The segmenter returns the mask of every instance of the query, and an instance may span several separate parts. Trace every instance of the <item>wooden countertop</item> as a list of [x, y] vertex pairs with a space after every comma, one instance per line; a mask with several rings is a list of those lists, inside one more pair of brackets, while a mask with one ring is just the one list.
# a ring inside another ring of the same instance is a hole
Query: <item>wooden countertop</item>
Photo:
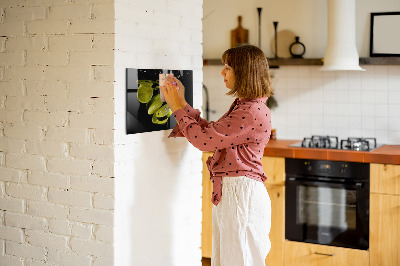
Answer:
[[310, 148], [290, 147], [289, 145], [302, 141], [300, 140], [270, 140], [264, 151], [264, 156], [270, 156], [292, 158], [294, 158], [324, 160], [345, 161], [358, 162], [373, 163], [396, 164], [400, 164], [400, 145], [385, 145], [378, 147], [378, 148], [368, 152], [363, 151], [341, 150]]

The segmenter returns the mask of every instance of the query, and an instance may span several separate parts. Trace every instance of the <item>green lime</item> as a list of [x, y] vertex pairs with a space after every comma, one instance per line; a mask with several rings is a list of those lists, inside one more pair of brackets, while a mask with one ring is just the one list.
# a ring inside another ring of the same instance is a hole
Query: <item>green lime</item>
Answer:
[[148, 114], [150, 115], [154, 113], [161, 107], [163, 103], [162, 103], [160, 98], [160, 94], [158, 94], [152, 98], [147, 104], [146, 106], [148, 110]]
[[172, 115], [172, 111], [170, 109], [167, 104], [165, 104], [161, 107], [153, 114], [152, 121], [155, 124], [165, 124], [168, 120], [171, 115]]
[[161, 124], [159, 125], [165, 124], [168, 120], [171, 114], [172, 114], [172, 110], [171, 112], [167, 114], [167, 115], [160, 118], [155, 116], [157, 115], [155, 113], [152, 118], [152, 122], [155, 124]]
[[153, 89], [151, 85], [153, 85], [150, 83], [138, 83], [140, 84], [137, 92], [137, 97], [140, 103], [146, 103], [150, 101], [153, 95]]
[[138, 80], [139, 85], [152, 86], [153, 82], [152, 80]]
[[166, 116], [171, 112], [172, 115], [172, 112], [167, 104], [165, 104], [160, 108], [158, 109], [156, 113], [155, 112], [156, 117], [160, 118]]

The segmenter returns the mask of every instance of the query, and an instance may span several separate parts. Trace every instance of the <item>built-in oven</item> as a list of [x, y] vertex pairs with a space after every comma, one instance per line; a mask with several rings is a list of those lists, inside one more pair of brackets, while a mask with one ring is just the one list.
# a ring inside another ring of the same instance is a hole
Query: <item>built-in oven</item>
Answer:
[[288, 240], [343, 247], [367, 250], [369, 246], [369, 164], [365, 163], [299, 159], [287, 158], [285, 162], [286, 175], [285, 216], [285, 236]]

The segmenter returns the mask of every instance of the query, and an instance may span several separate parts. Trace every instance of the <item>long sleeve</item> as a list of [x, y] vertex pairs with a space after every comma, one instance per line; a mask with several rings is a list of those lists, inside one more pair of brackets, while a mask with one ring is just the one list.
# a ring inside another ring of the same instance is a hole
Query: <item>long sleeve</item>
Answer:
[[[187, 104], [184, 110], [185, 114], [192, 118], [199, 123], [200, 126], [204, 127], [208, 126], [209, 122], [206, 120], [200, 117], [200, 111], [191, 107], [189, 104]], [[179, 125], [177, 124], [172, 131], [169, 136], [170, 137], [184, 137], [184, 135], [180, 130]]]
[[175, 119], [179, 122], [173, 134], [186, 137], [191, 144], [202, 151], [214, 151], [213, 156], [208, 159], [206, 164], [210, 174], [210, 179], [213, 184], [212, 204], [216, 205], [220, 202], [222, 194], [221, 183], [223, 177], [232, 176], [245, 176], [263, 182], [267, 179], [261, 162], [265, 146], [267, 145], [269, 139], [271, 128], [271, 120], [270, 111], [266, 105], [266, 98], [246, 99], [236, 99], [232, 104], [229, 110], [219, 119], [215, 122], [209, 122], [199, 117], [200, 112], [188, 106], [183, 109], [176, 110], [174, 113]]
[[254, 126], [256, 122], [254, 116], [247, 107], [247, 109], [237, 108], [216, 122], [210, 123], [206, 126], [202, 125], [192, 117], [188, 115], [185, 111], [181, 109], [174, 112], [174, 115], [179, 124], [180, 131], [191, 143], [194, 146], [202, 151], [208, 151], [233, 147], [248, 142], [254, 141], [254, 138], [249, 135], [250, 131], [254, 130]]

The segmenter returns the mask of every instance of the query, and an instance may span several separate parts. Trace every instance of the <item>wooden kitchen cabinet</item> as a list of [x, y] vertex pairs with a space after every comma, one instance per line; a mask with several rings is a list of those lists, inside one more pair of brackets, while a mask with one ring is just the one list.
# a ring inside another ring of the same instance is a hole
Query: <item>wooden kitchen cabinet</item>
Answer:
[[271, 228], [269, 236], [271, 243], [271, 249], [266, 258], [266, 266], [284, 265], [283, 264], [284, 237], [285, 233], [285, 187], [284, 188], [285, 180], [285, 158], [281, 157], [274, 157], [264, 156], [262, 159], [263, 168], [268, 178], [265, 183], [271, 202]]
[[371, 182], [370, 207], [370, 266], [387, 265], [400, 265], [400, 183], [400, 165], [378, 164], [370, 164], [371, 172], [370, 176]]
[[203, 179], [202, 184], [203, 188], [202, 197], [202, 230], [201, 241], [202, 257], [211, 258], [212, 252], [212, 207], [213, 205], [211, 201], [212, 191], [212, 183], [210, 180], [210, 175], [206, 163], [208, 157], [214, 154], [210, 152], [204, 152], [202, 157], [203, 165]]
[[263, 165], [263, 168], [268, 178], [265, 182], [265, 184], [272, 185], [285, 185], [285, 158], [282, 157], [278, 157], [264, 156], [261, 161]]
[[377, 266], [381, 265], [390, 266], [396, 266], [400, 265], [400, 196], [394, 195], [377, 194], [373, 193], [370, 197], [370, 256], [371, 266]]
[[284, 219], [285, 215], [284, 210], [285, 204], [284, 200], [285, 196], [285, 187], [283, 186], [271, 185], [265, 184], [271, 201], [271, 228], [269, 236], [271, 243], [271, 248], [266, 258], [266, 266], [270, 266], [283, 265], [284, 238], [285, 232], [285, 224]]
[[[284, 182], [285, 178], [284, 171], [284, 165], [285, 159], [281, 157], [263, 157], [262, 161], [264, 168], [264, 170], [268, 178], [265, 184], [266, 187], [271, 200], [272, 210], [272, 216], [270, 238], [272, 246], [270, 251], [266, 259], [266, 265], [283, 265], [284, 221]], [[202, 257], [210, 258], [212, 254], [212, 205], [211, 201], [212, 189], [212, 184], [210, 181], [210, 176], [206, 164], [208, 157], [213, 155], [211, 152], [203, 152], [203, 183], [202, 206]]]
[[378, 193], [396, 195], [400, 195], [400, 165], [382, 164], [378, 164], [370, 163], [370, 189], [371, 193]]
[[285, 248], [284, 265], [287, 266], [348, 266], [364, 266], [369, 265], [369, 255], [368, 251], [353, 249], [339, 247], [320, 245], [298, 242], [290, 241], [286, 240], [284, 244]]

